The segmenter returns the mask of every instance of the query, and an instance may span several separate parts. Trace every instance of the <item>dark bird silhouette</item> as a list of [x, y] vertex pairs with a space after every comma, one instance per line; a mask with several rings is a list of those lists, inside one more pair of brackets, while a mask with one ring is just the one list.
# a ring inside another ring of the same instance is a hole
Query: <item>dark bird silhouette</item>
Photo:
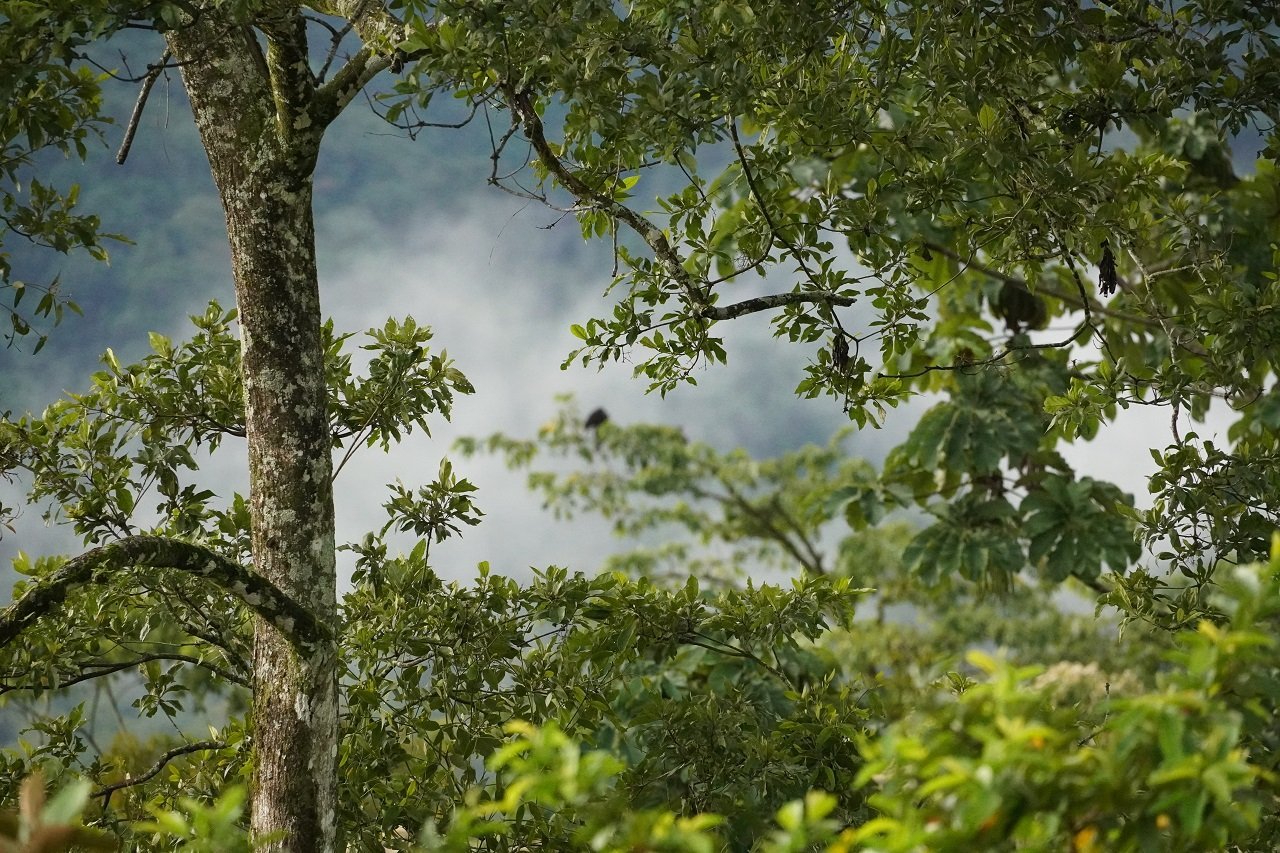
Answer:
[[595, 429], [607, 421], [609, 416], [603, 408], [597, 408], [590, 413], [585, 422], [584, 427], [587, 429]]

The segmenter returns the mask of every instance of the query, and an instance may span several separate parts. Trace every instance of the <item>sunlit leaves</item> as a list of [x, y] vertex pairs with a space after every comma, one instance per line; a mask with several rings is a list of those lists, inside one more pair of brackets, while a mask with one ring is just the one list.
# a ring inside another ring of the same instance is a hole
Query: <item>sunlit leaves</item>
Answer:
[[[1254, 678], [1274, 653], [1276, 580], [1273, 567], [1246, 567], [1227, 580], [1219, 606], [1234, 616], [1230, 624], [1184, 634], [1161, 677], [1161, 689], [1135, 695], [1113, 692], [1103, 673], [1065, 667], [1020, 669], [982, 655], [972, 655], [969, 662], [983, 673], [982, 680], [891, 727], [880, 738], [864, 742], [868, 764], [860, 777], [864, 784], [877, 780], [872, 800], [882, 815], [855, 830], [854, 838], [882, 850], [913, 850], [921, 846], [990, 845], [996, 838], [1025, 845], [1104, 850], [1141, 850], [1156, 837], [1167, 847], [1264, 849], [1275, 841], [1274, 826], [1259, 831], [1271, 781], [1262, 766], [1250, 760], [1255, 711], [1239, 691], [1255, 696]], [[1274, 699], [1274, 676], [1264, 676]], [[1072, 694], [1088, 698], [1063, 701]]]

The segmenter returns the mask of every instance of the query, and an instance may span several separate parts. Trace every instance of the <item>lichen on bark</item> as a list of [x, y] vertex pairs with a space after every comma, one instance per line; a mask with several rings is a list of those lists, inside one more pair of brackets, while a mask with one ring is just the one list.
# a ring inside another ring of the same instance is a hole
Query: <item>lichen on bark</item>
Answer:
[[[168, 34], [170, 48], [181, 63], [184, 81], [225, 212], [241, 328], [250, 484], [253, 568], [326, 625], [336, 622], [336, 581], [330, 449], [310, 180], [325, 122], [313, 120], [315, 88], [307, 82], [305, 32], [293, 6], [266, 26], [269, 63], [255, 40], [208, 15]], [[333, 849], [336, 799], [337, 693], [336, 650], [332, 641], [305, 647], [292, 644], [276, 625], [260, 619], [255, 631], [252, 725], [254, 745], [251, 827], [256, 836], [284, 833], [269, 849], [307, 851]]]

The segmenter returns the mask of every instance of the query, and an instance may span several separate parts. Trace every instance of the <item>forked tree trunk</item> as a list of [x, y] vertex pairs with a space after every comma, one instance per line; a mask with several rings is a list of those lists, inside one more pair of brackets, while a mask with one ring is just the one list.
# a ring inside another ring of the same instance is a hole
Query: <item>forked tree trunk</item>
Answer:
[[[305, 63], [305, 42], [299, 58], [272, 46], [265, 57], [251, 30], [208, 16], [168, 35], [169, 47], [182, 66], [182, 74], [226, 215], [241, 328], [251, 499], [253, 567], [327, 624], [334, 625], [336, 589], [331, 449], [328, 429], [313, 221], [311, 174], [322, 133], [318, 122], [308, 125], [305, 99], [279, 82], [291, 79], [289, 62]], [[255, 837], [284, 834], [269, 849], [309, 852], [334, 849], [338, 702], [335, 651], [331, 645], [302, 653], [273, 627], [259, 620], [255, 635], [252, 720], [254, 771], [251, 794], [251, 827]]]

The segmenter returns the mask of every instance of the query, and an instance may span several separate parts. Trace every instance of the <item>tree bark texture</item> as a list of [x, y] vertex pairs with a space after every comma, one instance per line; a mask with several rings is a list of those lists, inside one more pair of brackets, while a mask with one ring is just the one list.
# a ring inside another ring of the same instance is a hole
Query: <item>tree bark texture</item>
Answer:
[[[305, 37], [298, 11], [285, 5], [275, 21], [258, 22], [267, 37], [265, 53], [251, 28], [224, 20], [210, 6], [190, 25], [168, 33], [169, 47], [181, 64], [184, 81], [225, 212], [241, 328], [250, 481], [253, 568], [329, 626], [337, 622], [331, 448], [328, 424], [312, 207], [312, 174], [324, 121], [314, 113], [314, 84], [308, 67]], [[268, 850], [323, 851], [334, 849], [338, 718], [337, 656], [333, 642], [297, 648], [275, 627], [259, 618], [255, 632], [252, 723], [254, 770], [251, 791], [251, 828], [255, 838], [273, 838]]]

